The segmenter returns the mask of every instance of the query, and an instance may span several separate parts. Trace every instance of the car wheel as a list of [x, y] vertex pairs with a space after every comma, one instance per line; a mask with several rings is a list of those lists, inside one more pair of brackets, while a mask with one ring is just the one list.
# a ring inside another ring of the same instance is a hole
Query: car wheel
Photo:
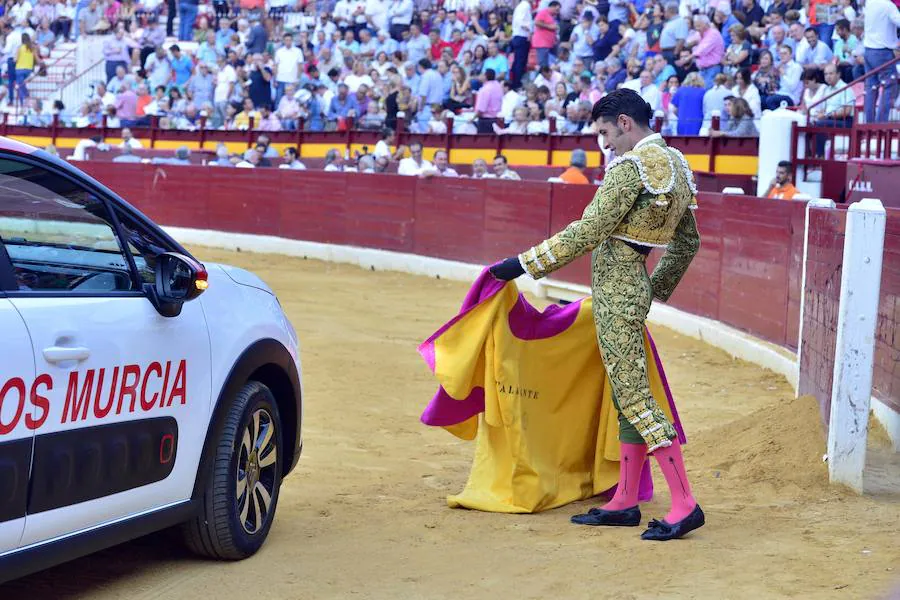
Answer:
[[212, 473], [202, 498], [202, 506], [199, 515], [183, 525], [184, 537], [189, 548], [198, 554], [219, 559], [241, 559], [253, 555], [264, 543], [274, 518], [282, 476], [283, 460], [280, 418], [275, 400], [269, 388], [259, 382], [251, 381], [244, 385], [233, 400], [221, 435], [217, 442]]

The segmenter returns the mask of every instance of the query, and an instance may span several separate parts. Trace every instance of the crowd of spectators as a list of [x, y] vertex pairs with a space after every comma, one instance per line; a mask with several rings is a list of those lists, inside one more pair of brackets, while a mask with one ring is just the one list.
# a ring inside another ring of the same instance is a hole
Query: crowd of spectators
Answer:
[[[5, 6], [2, 17], [8, 81], [4, 97], [25, 103], [18, 122], [45, 125], [57, 114], [64, 124], [82, 127], [143, 127], [155, 116], [161, 128], [281, 131], [302, 127], [311, 131], [396, 128], [400, 118], [413, 133], [493, 133], [503, 135], [542, 133], [590, 133], [590, 107], [605, 94], [619, 86], [636, 90], [663, 121], [663, 133], [686, 135], [754, 136], [762, 110], [788, 106], [809, 110], [813, 120], [833, 126], [850, 125], [858, 99], [851, 89], [832, 95], [850, 81], [895, 57], [900, 13], [892, 0], [820, 0], [605, 0], [323, 0], [218, 0], [202, 5], [193, 0], [53, 0], [15, 0]], [[104, 35], [105, 74], [80, 106], [68, 107], [27, 97], [26, 83], [54, 43], [82, 35]], [[865, 97], [865, 121], [887, 120], [895, 99], [896, 69], [889, 69], [879, 78], [886, 84], [879, 104], [877, 90]]]

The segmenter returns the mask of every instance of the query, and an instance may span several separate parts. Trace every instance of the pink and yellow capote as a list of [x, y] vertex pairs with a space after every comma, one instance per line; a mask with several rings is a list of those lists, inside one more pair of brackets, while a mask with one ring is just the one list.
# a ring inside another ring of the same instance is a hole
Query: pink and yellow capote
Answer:
[[[497, 281], [486, 268], [471, 287], [459, 313], [419, 346], [419, 351], [441, 386], [421, 416], [422, 423], [443, 428], [463, 440], [475, 440], [475, 453], [467, 484], [461, 493], [447, 497], [449, 506], [508, 513], [533, 513], [553, 508], [615, 489], [619, 474], [618, 416], [612, 400], [612, 390], [598, 349], [590, 297], [564, 306], [552, 305], [541, 311], [530, 305], [514, 283]], [[687, 441], [653, 340], [645, 328], [644, 340], [652, 395], [676, 429], [681, 444]], [[653, 490], [648, 461], [641, 474], [640, 501], [650, 500]]]

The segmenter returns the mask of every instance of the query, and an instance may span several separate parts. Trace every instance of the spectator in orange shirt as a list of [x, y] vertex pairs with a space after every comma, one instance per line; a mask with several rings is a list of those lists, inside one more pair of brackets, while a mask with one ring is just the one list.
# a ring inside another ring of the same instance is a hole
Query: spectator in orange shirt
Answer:
[[559, 176], [566, 184], [590, 184], [590, 182], [583, 172], [586, 167], [586, 154], [584, 150], [580, 149], [576, 149], [572, 151], [570, 162], [570, 167]]
[[775, 177], [771, 183], [766, 194], [767, 198], [790, 200], [799, 192], [792, 183], [792, 164], [788, 161], [782, 161], [778, 163]]
[[136, 113], [138, 118], [144, 117], [146, 115], [145, 110], [146, 106], [154, 99], [149, 93], [149, 90], [146, 84], [142, 83], [138, 86], [137, 93]]

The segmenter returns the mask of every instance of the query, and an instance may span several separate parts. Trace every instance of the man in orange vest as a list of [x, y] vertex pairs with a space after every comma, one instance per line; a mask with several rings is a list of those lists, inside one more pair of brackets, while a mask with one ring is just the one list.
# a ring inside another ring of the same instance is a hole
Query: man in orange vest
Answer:
[[775, 177], [772, 181], [766, 193], [767, 198], [790, 200], [799, 192], [792, 183], [792, 164], [788, 161], [782, 161], [778, 163]]
[[560, 179], [569, 184], [591, 184], [584, 172], [587, 160], [585, 151], [579, 148], [572, 151], [570, 162], [570, 167], [560, 175]]

